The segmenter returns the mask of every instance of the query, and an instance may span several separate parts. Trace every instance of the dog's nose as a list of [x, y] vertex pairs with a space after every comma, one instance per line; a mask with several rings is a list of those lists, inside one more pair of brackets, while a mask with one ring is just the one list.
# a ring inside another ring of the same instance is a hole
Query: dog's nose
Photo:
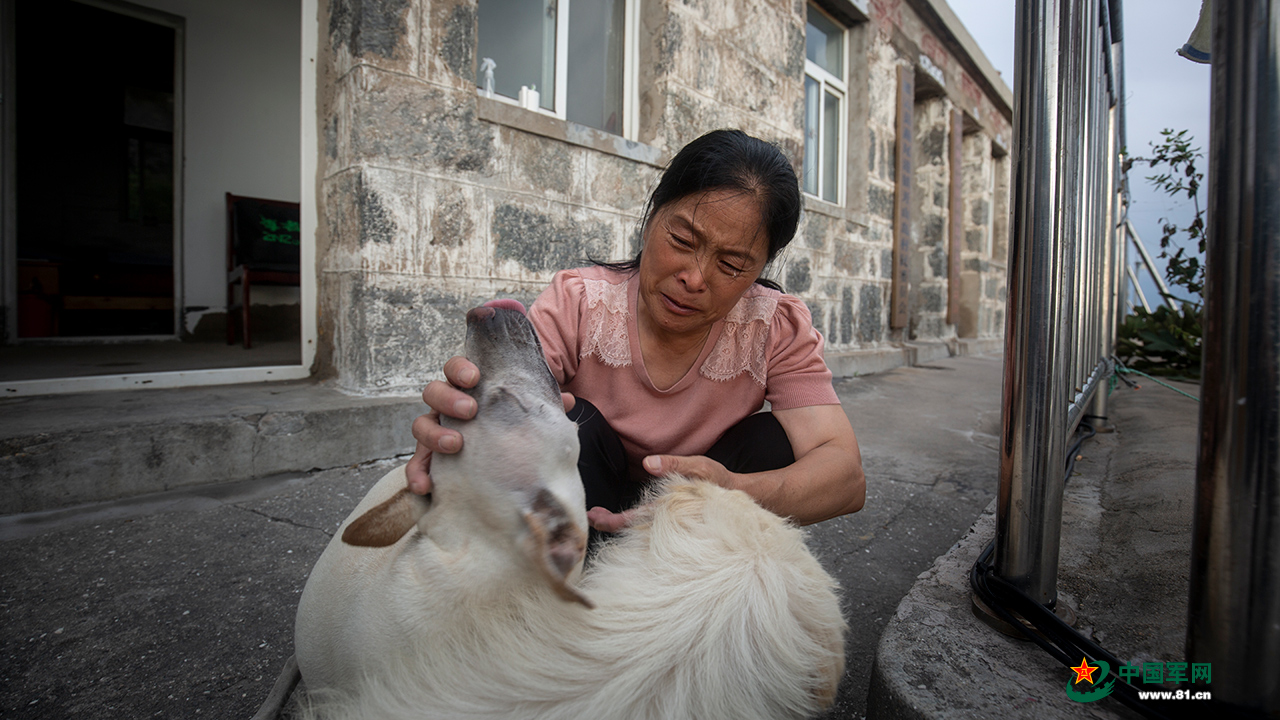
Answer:
[[468, 324], [477, 324], [492, 319], [496, 314], [496, 310], [491, 307], [478, 307], [472, 309], [467, 312], [466, 317]]

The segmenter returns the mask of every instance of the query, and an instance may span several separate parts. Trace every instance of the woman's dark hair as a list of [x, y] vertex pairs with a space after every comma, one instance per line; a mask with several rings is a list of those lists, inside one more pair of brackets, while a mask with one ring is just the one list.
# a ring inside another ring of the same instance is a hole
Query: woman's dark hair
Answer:
[[[735, 129], [713, 131], [694, 140], [681, 149], [671, 161], [646, 203], [641, 226], [641, 236], [656, 213], [668, 204], [689, 196], [717, 190], [733, 190], [752, 195], [758, 200], [767, 242], [767, 262], [772, 260], [794, 238], [802, 208], [799, 184], [792, 166], [776, 146]], [[592, 262], [599, 265], [625, 271], [639, 268], [639, 252], [633, 260], [617, 263]], [[762, 278], [756, 282], [776, 288], [776, 284]]]

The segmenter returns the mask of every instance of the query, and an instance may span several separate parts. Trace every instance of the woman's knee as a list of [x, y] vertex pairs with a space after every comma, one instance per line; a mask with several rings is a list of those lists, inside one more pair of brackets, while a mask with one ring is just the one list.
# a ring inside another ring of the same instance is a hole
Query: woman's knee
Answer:
[[719, 462], [732, 472], [739, 473], [761, 472], [780, 469], [793, 464], [795, 460], [790, 441], [785, 430], [775, 416], [769, 412], [761, 412], [748, 416], [725, 432], [706, 454], [710, 458]]

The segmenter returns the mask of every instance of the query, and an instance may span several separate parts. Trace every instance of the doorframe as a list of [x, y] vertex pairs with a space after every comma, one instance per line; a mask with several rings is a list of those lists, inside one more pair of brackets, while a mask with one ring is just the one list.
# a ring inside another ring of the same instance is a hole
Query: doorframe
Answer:
[[[317, 56], [319, 37], [319, 0], [298, 0], [301, 6], [300, 109], [300, 192], [301, 340], [301, 364], [55, 378], [0, 383], [0, 396], [9, 397], [148, 388], [167, 388], [306, 379], [310, 377], [317, 346], [317, 292], [316, 257], [318, 136], [316, 127], [317, 107]], [[0, 136], [3, 166], [0, 170], [0, 199], [2, 203], [3, 261], [0, 265], [6, 307], [5, 331], [8, 343], [16, 341], [16, 221], [13, 202], [15, 196], [13, 147], [14, 139], [13, 106], [0, 92], [0, 109], [3, 113], [4, 129]], [[175, 334], [181, 331], [181, 206], [183, 153], [175, 152]], [[13, 87], [13, 19], [16, 0], [0, 0], [0, 31], [3, 35], [3, 79], [6, 92]], [[126, 6], [130, 14], [154, 22], [156, 17], [176, 18], [166, 13], [110, 0], [75, 0], [120, 13]], [[175, 91], [175, 148], [181, 150], [180, 96]], [[182, 76], [175, 77], [176, 89], [181, 87]]]

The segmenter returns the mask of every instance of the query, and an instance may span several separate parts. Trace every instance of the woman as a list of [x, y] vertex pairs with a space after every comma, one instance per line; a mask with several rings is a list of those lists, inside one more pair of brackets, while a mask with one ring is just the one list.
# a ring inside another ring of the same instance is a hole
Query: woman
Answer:
[[[789, 163], [774, 146], [733, 130], [712, 132], [690, 143], [675, 156], [649, 200], [642, 225], [643, 247], [634, 261], [559, 272], [527, 313], [538, 332], [551, 370], [565, 392], [565, 406], [579, 426], [582, 449], [579, 464], [586, 492], [589, 522], [597, 532], [615, 532], [627, 524], [627, 510], [641, 498], [647, 478], [675, 472], [745, 491], [767, 509], [805, 525], [861, 509], [866, 493], [857, 440], [831, 385], [831, 375], [822, 358], [822, 342], [803, 303], [760, 280], [761, 272], [794, 237], [802, 204], [797, 179]], [[444, 367], [447, 382], [431, 382], [422, 393], [433, 412], [414, 422], [417, 449], [406, 470], [411, 490], [428, 493], [430, 453], [459, 451], [462, 436], [438, 425], [438, 412], [464, 420], [475, 414], [475, 401], [457, 388], [475, 385], [479, 370], [464, 358], [454, 357]], [[772, 412], [757, 412], [767, 398]]]

